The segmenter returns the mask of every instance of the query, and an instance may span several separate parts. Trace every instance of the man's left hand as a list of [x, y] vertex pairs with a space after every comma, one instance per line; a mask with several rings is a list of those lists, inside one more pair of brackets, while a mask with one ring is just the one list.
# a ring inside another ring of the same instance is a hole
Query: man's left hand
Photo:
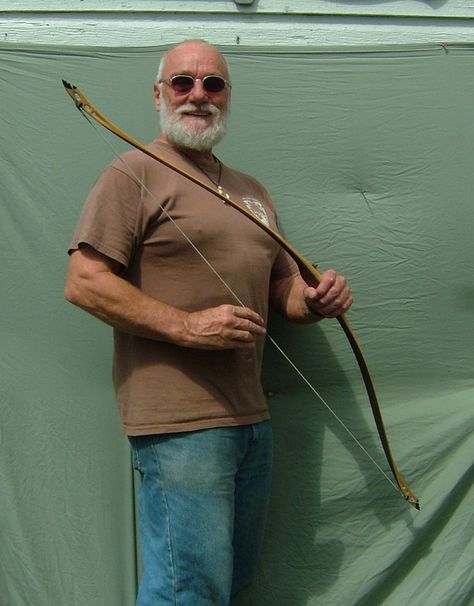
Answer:
[[348, 311], [353, 302], [351, 289], [348, 287], [346, 278], [338, 273], [333, 269], [329, 269], [323, 273], [319, 284], [316, 288], [312, 287], [306, 287], [303, 292], [306, 305], [313, 312], [327, 318], [334, 318]]

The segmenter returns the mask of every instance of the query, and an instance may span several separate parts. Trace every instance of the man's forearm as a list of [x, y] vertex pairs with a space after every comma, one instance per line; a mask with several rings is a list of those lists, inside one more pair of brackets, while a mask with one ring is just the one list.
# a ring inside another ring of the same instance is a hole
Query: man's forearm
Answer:
[[67, 283], [65, 291], [66, 299], [111, 326], [121, 331], [149, 339], [171, 342], [185, 346], [186, 342], [184, 335], [185, 320], [188, 314], [183, 311], [152, 298], [118, 276], [108, 271], [102, 271], [91, 275], [86, 272], [78, 273]]
[[306, 304], [303, 292], [307, 285], [298, 274], [289, 278], [276, 281], [271, 285], [270, 294], [270, 299], [272, 307], [291, 322], [299, 324], [308, 324], [320, 321], [323, 317], [316, 312], [310, 309]]

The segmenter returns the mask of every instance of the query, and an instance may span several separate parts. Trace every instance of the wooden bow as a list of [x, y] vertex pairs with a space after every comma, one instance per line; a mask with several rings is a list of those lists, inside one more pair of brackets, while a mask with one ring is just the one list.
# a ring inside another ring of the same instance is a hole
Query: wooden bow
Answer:
[[[271, 237], [294, 259], [305, 282], [310, 286], [317, 286], [321, 280], [321, 274], [316, 267], [301, 255], [278, 233], [262, 222], [248, 210], [236, 202], [219, 187], [217, 189], [156, 154], [111, 122], [96, 109], [92, 105], [78, 88], [63, 80], [63, 84], [68, 94], [82, 113], [91, 117], [97, 122], [120, 138], [147, 155], [203, 188], [235, 209], [261, 228]], [[404, 498], [419, 511], [420, 507], [419, 500], [412, 491], [399, 471], [392, 455], [375, 389], [363, 354], [356, 337], [345, 316], [341, 314], [337, 319], [349, 342], [358, 364], [366, 389], [379, 435], [387, 461], [391, 469], [396, 483]]]

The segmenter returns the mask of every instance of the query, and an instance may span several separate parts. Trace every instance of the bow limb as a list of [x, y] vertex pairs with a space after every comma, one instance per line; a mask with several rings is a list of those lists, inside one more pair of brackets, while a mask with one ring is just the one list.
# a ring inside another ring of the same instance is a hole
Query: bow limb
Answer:
[[[271, 237], [294, 259], [305, 282], [311, 286], [317, 286], [321, 280], [321, 274], [316, 267], [295, 250], [279, 233], [263, 223], [249, 211], [231, 199], [229, 195], [218, 188], [212, 186], [177, 166], [155, 153], [111, 122], [92, 105], [78, 88], [62, 80], [68, 94], [82, 113], [89, 116], [111, 132], [137, 149], [206, 190], [227, 204], [231, 206], [261, 228]], [[420, 509], [419, 501], [400, 473], [394, 460], [391, 451], [375, 389], [364, 357], [358, 341], [345, 316], [340, 314], [337, 319], [349, 342], [356, 359], [363, 378], [378, 432], [386, 458], [391, 469], [397, 485], [404, 498], [416, 509]]]
[[337, 319], [345, 334], [350, 344], [352, 350], [356, 358], [366, 389], [381, 443], [387, 460], [391, 469], [396, 482], [404, 498], [419, 511], [420, 505], [418, 497], [414, 494], [401, 474], [393, 458], [376, 393], [366, 361], [356, 337], [347, 320], [344, 315], [339, 315]]

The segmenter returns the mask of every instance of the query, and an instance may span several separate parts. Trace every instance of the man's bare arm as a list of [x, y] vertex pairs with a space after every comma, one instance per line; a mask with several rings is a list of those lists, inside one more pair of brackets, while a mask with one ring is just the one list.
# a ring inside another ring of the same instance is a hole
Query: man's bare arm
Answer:
[[249, 308], [226, 304], [216, 307], [189, 313], [150, 297], [119, 276], [120, 264], [89, 246], [82, 246], [71, 254], [65, 290], [65, 296], [68, 301], [88, 312], [114, 328], [140, 337], [173, 343], [181, 346], [208, 349], [226, 349], [230, 348], [247, 349], [255, 347], [256, 338], [265, 334], [264, 320], [256, 313]]

